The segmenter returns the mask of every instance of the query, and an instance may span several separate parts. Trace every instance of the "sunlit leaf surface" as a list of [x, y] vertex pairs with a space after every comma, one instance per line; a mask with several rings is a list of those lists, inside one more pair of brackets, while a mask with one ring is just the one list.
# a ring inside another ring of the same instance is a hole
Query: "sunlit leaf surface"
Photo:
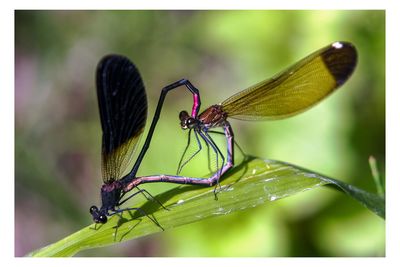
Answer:
[[[287, 163], [257, 158], [249, 158], [237, 166], [222, 179], [221, 186], [217, 188], [218, 192], [216, 201], [214, 194], [214, 187], [180, 186], [155, 197], [168, 209], [161, 208], [157, 202], [149, 201], [139, 203], [134, 207], [139, 207], [155, 219], [165, 230], [211, 217], [229, 214], [236, 211], [250, 208], [296, 194], [307, 190], [325, 185], [331, 185], [344, 192], [381, 217], [385, 217], [385, 203], [384, 199], [374, 194], [369, 193], [340, 181], [330, 178], [321, 175]], [[162, 231], [158, 226], [149, 219], [138, 212], [125, 212], [122, 217], [114, 216], [104, 225], [91, 225], [53, 244], [31, 253], [29, 256], [71, 256], [82, 250], [109, 245]]]

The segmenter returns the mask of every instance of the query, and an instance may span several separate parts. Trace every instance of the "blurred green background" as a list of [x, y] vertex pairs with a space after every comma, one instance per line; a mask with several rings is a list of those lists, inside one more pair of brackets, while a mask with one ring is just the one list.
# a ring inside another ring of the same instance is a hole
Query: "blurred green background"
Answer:
[[[308, 54], [334, 41], [343, 40], [353, 42], [359, 51], [359, 63], [353, 76], [340, 90], [311, 110], [289, 119], [270, 122], [246, 122], [231, 120], [237, 141], [248, 154], [289, 162], [349, 183], [372, 192], [376, 191], [368, 164], [368, 156], [376, 156], [382, 177], [385, 169], [385, 11], [58, 11], [15, 11], [15, 18], [15, 202], [15, 255], [20, 256], [58, 240], [91, 223], [88, 207], [100, 204], [101, 169], [100, 164], [101, 131], [94, 82], [96, 64], [105, 54], [116, 53], [128, 56], [139, 68], [147, 90], [149, 105], [148, 126], [162, 87], [181, 78], [187, 78], [201, 90], [203, 108], [222, 101], [233, 94], [282, 70]], [[385, 256], [385, 222], [352, 199], [334, 190], [325, 188], [311, 191], [244, 211], [203, 221], [114, 246], [81, 252], [79, 256]], [[139, 172], [143, 175], [163, 173], [174, 174], [186, 143], [186, 133], [179, 128], [178, 114], [181, 109], [191, 109], [191, 96], [182, 88], [168, 95], [154, 139]], [[184, 169], [184, 174], [196, 176], [207, 172], [204, 153]], [[152, 184], [144, 187], [155, 195], [175, 185]]]

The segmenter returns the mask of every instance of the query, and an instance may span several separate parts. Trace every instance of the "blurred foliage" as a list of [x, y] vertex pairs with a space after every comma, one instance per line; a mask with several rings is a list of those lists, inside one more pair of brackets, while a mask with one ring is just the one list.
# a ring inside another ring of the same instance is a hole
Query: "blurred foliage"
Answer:
[[[372, 192], [376, 192], [368, 162], [369, 155], [375, 156], [381, 177], [385, 177], [385, 12], [363, 11], [15, 11], [15, 132], [16, 136], [15, 153], [16, 175], [15, 254], [19, 256], [57, 240], [87, 225], [91, 219], [87, 209], [93, 204], [99, 204], [100, 175], [100, 147], [101, 133], [94, 84], [94, 74], [97, 63], [104, 54], [115, 53], [124, 54], [133, 60], [141, 72], [148, 94], [150, 120], [162, 87], [181, 78], [187, 78], [201, 90], [203, 107], [219, 102], [250, 85], [271, 76], [310, 53], [334, 41], [345, 40], [355, 44], [359, 53], [359, 64], [352, 78], [332, 96], [304, 114], [286, 120], [270, 122], [243, 122], [231, 120], [237, 141], [248, 154], [289, 162], [341, 180]], [[385, 222], [350, 198], [331, 190], [322, 188], [252, 209], [199, 222], [112, 247], [84, 252], [81, 256], [374, 256], [385, 256]], [[168, 95], [152, 144], [139, 171], [140, 175], [163, 173], [174, 174], [186, 141], [186, 133], [179, 128], [178, 111], [191, 108], [191, 96], [182, 88]], [[182, 174], [197, 176], [207, 172], [206, 157], [204, 153], [186, 166]], [[155, 194], [166, 191], [174, 185], [152, 184], [144, 188]]]

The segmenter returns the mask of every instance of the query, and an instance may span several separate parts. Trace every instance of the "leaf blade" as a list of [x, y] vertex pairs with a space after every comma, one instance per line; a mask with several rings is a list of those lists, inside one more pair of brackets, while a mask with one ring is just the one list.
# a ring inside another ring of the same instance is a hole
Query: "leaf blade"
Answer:
[[[385, 217], [385, 202], [383, 198], [335, 179], [330, 178], [294, 165], [282, 162], [250, 157], [229, 172], [221, 182], [221, 190], [218, 196], [218, 202], [214, 198], [214, 187], [179, 186], [155, 197], [169, 210], [161, 208], [156, 202], [146, 201], [134, 205], [145, 211], [152, 216], [162, 225], [165, 230], [208, 218], [232, 213], [236, 211], [250, 208], [296, 194], [311, 189], [326, 185], [332, 185], [344, 192], [381, 217]], [[136, 238], [162, 231], [153, 222], [138, 212], [130, 213], [124, 212], [123, 217], [113, 216], [106, 224], [102, 225], [95, 230], [93, 224], [53, 244], [29, 254], [28, 256], [71, 256], [82, 250], [104, 246]]]

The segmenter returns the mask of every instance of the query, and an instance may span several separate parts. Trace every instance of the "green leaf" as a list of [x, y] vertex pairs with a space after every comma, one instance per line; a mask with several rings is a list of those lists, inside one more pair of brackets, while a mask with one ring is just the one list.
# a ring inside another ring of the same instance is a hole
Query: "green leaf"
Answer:
[[[203, 187], [187, 185], [180, 186], [156, 196], [157, 200], [161, 202], [167, 209], [162, 208], [156, 201], [144, 201], [133, 206], [139, 207], [157, 221], [165, 230], [212, 217], [228, 214], [240, 210], [255, 207], [266, 202], [273, 201], [299, 193], [307, 190], [325, 185], [331, 185], [344, 192], [381, 217], [385, 218], [385, 200], [380, 196], [367, 192], [345, 183], [287, 163], [250, 157], [241, 164], [232, 169], [221, 181], [221, 187], [217, 188], [219, 200], [215, 200], [214, 187]], [[122, 217], [112, 216], [105, 225], [93, 224], [55, 243], [31, 253], [27, 256], [71, 256], [82, 250], [109, 245], [162, 231], [153, 221], [138, 211], [124, 212]]]

